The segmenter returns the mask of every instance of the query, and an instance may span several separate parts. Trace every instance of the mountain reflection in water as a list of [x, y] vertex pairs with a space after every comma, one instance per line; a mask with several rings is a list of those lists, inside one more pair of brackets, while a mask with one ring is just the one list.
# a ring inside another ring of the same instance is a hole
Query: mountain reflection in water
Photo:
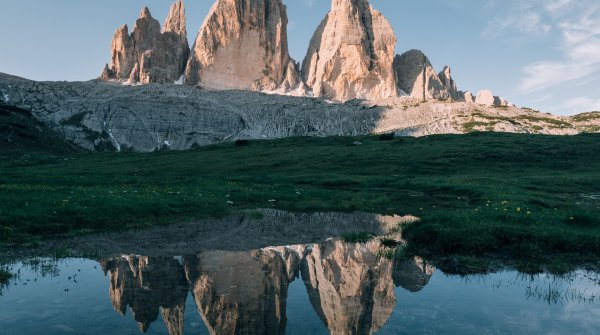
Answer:
[[221, 251], [207, 251], [195, 255], [178, 258], [126, 256], [101, 261], [103, 269], [110, 277], [110, 296], [114, 309], [124, 315], [129, 305], [140, 330], [144, 333], [161, 315], [171, 335], [183, 334], [186, 299], [190, 290], [204, 323], [211, 334], [286, 334], [286, 304], [289, 285], [300, 276], [304, 282], [310, 301], [320, 318], [333, 334], [370, 334], [382, 327], [390, 316], [396, 304], [395, 286], [400, 286], [414, 293], [426, 285], [434, 270], [418, 258], [407, 261], [397, 261], [377, 256], [382, 246], [378, 240], [363, 244], [351, 244], [338, 241], [331, 241], [321, 244], [261, 249], [247, 252]]
[[503, 333], [523, 334], [556, 333], [597, 334], [600, 327], [600, 273], [579, 271], [560, 277], [542, 274], [527, 276], [511, 270], [472, 278], [445, 275], [420, 258], [406, 259], [388, 259], [391, 249], [385, 249], [380, 237], [363, 244], [347, 243], [327, 238], [355, 232], [368, 232], [402, 242], [399, 226], [415, 217], [385, 216], [366, 213], [292, 213], [267, 209], [240, 213], [227, 217], [147, 229], [77, 237], [64, 241], [48, 242], [35, 254], [43, 256], [54, 250], [67, 250], [77, 256], [93, 249], [94, 259], [76, 258], [55, 259], [34, 257], [29, 252], [21, 260], [3, 265], [18, 275], [6, 286], [0, 286], [0, 334], [133, 334], [138, 333], [179, 335], [188, 334], [369, 334], [458, 333], [462, 334]]

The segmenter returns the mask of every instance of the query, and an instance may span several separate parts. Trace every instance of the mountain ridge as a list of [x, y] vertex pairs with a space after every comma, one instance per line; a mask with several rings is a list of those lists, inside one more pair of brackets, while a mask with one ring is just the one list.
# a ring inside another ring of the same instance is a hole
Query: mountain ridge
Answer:
[[394, 133], [399, 136], [422, 136], [447, 133], [459, 134], [474, 131], [490, 131], [558, 135], [573, 135], [585, 132], [600, 132], [600, 119], [595, 113], [572, 117], [563, 117], [511, 106], [496, 107], [464, 102], [426, 101], [409, 97], [368, 100], [351, 100], [341, 103], [319, 98], [286, 96], [239, 90], [208, 90], [186, 85], [151, 84], [138, 86], [125, 86], [121, 84], [96, 80], [84, 82], [38, 82], [0, 73], [0, 94], [5, 104], [31, 111], [33, 116], [68, 141], [88, 150], [103, 151], [124, 151], [129, 150], [147, 152], [166, 149], [183, 150], [199, 146], [246, 139], [273, 139], [297, 136], [352, 136], [370, 134]]

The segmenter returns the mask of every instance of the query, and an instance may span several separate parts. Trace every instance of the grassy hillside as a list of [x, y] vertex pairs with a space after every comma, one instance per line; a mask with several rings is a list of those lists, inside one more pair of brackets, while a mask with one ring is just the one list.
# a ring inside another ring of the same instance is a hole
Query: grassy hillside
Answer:
[[423, 219], [405, 230], [411, 252], [439, 257], [451, 256], [459, 258], [501, 256], [516, 259], [556, 260], [565, 259], [572, 263], [597, 263], [600, 252], [600, 135], [583, 135], [567, 137], [489, 133], [473, 133], [468, 135], [443, 135], [420, 138], [360, 137], [294, 138], [272, 141], [255, 141], [217, 145], [184, 152], [158, 152], [150, 154], [122, 153], [92, 153], [52, 156], [31, 154], [17, 158], [0, 159], [0, 236], [4, 243], [31, 241], [42, 237], [170, 223], [189, 218], [220, 215], [239, 209], [272, 207], [296, 211], [365, 211], [384, 214], [413, 214]]

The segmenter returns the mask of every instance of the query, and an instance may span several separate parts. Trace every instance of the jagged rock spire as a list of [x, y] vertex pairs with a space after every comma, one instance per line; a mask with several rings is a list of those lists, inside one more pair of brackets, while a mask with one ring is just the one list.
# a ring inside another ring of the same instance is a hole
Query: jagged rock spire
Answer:
[[115, 33], [111, 48], [112, 57], [111, 64], [105, 67], [101, 79], [108, 80], [112, 79], [145, 83], [157, 82], [162, 83], [172, 83], [177, 80], [184, 74], [185, 64], [189, 55], [189, 48], [186, 27], [185, 10], [183, 2], [178, 0], [171, 7], [162, 32], [159, 21], [153, 18], [148, 7], [142, 9], [133, 29], [130, 35], [127, 25], [121, 26]]
[[446, 88], [452, 99], [456, 101], [461, 99], [460, 93], [454, 80], [452, 77], [452, 72], [450, 67], [449, 66], [445, 66], [443, 70], [438, 74], [439, 79], [441, 80], [443, 84]]
[[163, 32], [172, 32], [181, 36], [187, 37], [186, 18], [185, 11], [185, 7], [183, 1], [179, 0], [172, 4], [172, 5], [163, 26]]
[[281, 87], [292, 88], [299, 85], [295, 62], [289, 57], [287, 34], [287, 11], [281, 0], [217, 0], [210, 11], [196, 39], [186, 70], [186, 83], [208, 88], [221, 89], [275, 90]]
[[302, 78], [315, 95], [340, 100], [359, 98], [371, 99], [397, 96], [397, 92], [392, 65], [396, 40], [392, 27], [382, 14], [371, 7], [368, 0], [333, 0], [331, 10], [314, 33], [302, 66]]
[[152, 17], [152, 16], [148, 7], [143, 7], [141, 11], [139, 17], [141, 19], [147, 18], [151, 19]]

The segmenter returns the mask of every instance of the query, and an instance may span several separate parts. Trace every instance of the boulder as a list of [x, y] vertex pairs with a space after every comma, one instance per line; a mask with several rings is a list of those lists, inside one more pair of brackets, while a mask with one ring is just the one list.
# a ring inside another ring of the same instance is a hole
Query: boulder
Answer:
[[186, 68], [186, 83], [212, 89], [239, 89], [259, 91], [272, 91], [282, 88], [291, 90], [301, 86], [295, 62], [290, 58], [288, 50], [287, 29], [288, 21], [286, 7], [281, 0], [218, 0], [213, 6], [199, 32]]
[[302, 64], [302, 79], [315, 96], [325, 97], [336, 100], [363, 99], [374, 99], [398, 96], [393, 70], [393, 61], [396, 38], [392, 28], [387, 20], [382, 14], [371, 7], [368, 0], [333, 0], [331, 9], [314, 34], [309, 45], [307, 54]]
[[475, 103], [475, 96], [470, 91], [462, 92], [463, 91], [459, 92], [461, 100], [468, 103]]
[[502, 102], [500, 98], [496, 96], [494, 96], [492, 92], [489, 90], [483, 90], [479, 92], [478, 93], [475, 100], [476, 105], [477, 104], [487, 106], [501, 106]]

